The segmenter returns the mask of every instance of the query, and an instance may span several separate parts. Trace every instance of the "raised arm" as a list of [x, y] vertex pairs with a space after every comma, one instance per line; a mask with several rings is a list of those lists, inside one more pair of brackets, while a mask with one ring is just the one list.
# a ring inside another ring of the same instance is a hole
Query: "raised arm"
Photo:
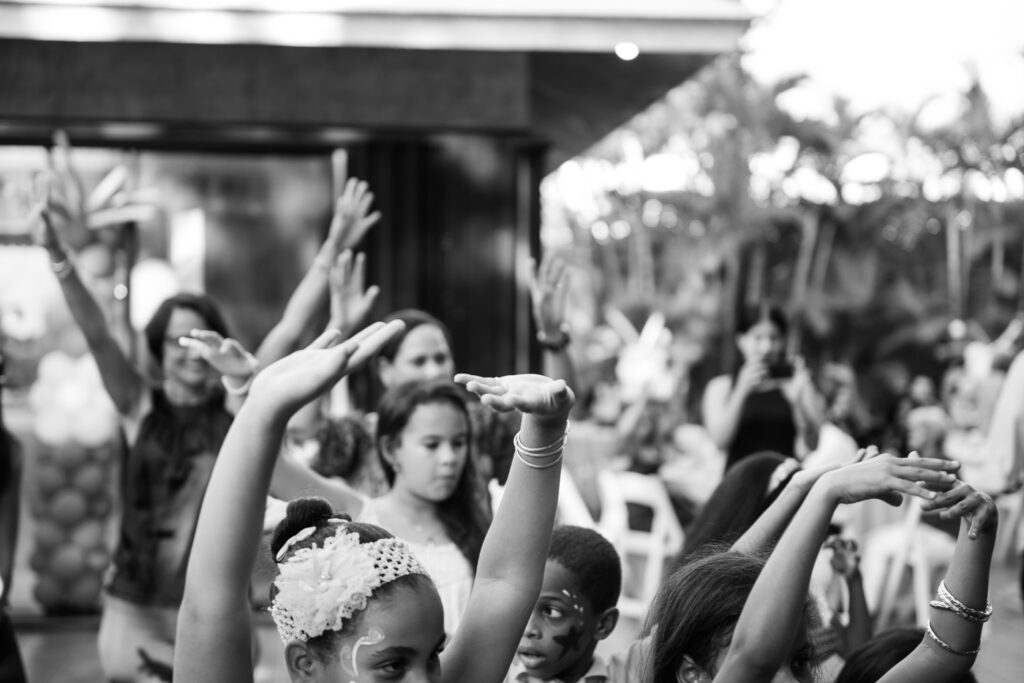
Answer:
[[326, 332], [308, 348], [291, 354], [265, 369], [254, 381], [248, 398], [236, 417], [217, 458], [201, 510], [189, 562], [184, 596], [179, 615], [174, 667], [178, 679], [198, 683], [228, 681], [251, 682], [253, 678], [250, 608], [248, 596], [250, 574], [260, 544], [265, 501], [288, 416], [362, 361], [402, 327], [374, 325], [340, 346], [337, 331]]
[[576, 368], [568, 349], [571, 334], [566, 318], [566, 306], [568, 294], [569, 274], [565, 262], [557, 256], [545, 255], [538, 267], [534, 260], [530, 259], [530, 288], [533, 316], [537, 331], [537, 338], [544, 352], [543, 373], [549, 377], [563, 380], [570, 386], [576, 386], [577, 377]]
[[838, 504], [858, 502], [870, 498], [879, 497], [893, 505], [899, 505], [902, 493], [933, 499], [937, 494], [925, 486], [950, 487], [956, 478], [950, 473], [960, 467], [957, 462], [934, 459], [898, 459], [885, 455], [825, 473], [816, 482], [772, 553], [746, 601], [723, 664], [714, 681], [751, 683], [771, 679], [783, 664], [790, 650], [802, 618], [812, 567], [827, 534], [829, 523]]
[[928, 629], [922, 643], [880, 680], [885, 683], [899, 683], [917, 681], [959, 681], [974, 664], [981, 639], [982, 626], [989, 616], [988, 589], [990, 567], [997, 527], [997, 509], [990, 497], [959, 481], [954, 488], [923, 504], [925, 510], [942, 510], [940, 517], [947, 519], [961, 518], [955, 550], [946, 575], [931, 605]]
[[318, 311], [326, 301], [330, 273], [341, 253], [357, 244], [365, 234], [380, 218], [380, 212], [368, 212], [374, 199], [365, 182], [350, 178], [337, 202], [328, 235], [309, 269], [288, 301], [281, 319], [267, 335], [256, 351], [256, 356], [262, 366], [270, 363], [293, 350], [300, 342]]
[[[743, 553], [753, 555], [769, 552], [781, 536], [817, 480], [825, 473], [836, 469], [835, 465], [796, 471], [789, 482], [772, 503], [729, 549]], [[871, 448], [872, 456], [878, 453], [877, 449]]]
[[36, 236], [37, 242], [47, 250], [53, 270], [57, 277], [64, 297], [75, 321], [82, 332], [99, 369], [104, 387], [120, 414], [130, 414], [137, 406], [145, 386], [144, 380], [115, 338], [108, 325], [105, 314], [79, 275], [73, 259], [63, 243], [56, 226], [62, 220], [59, 215], [71, 216], [66, 210], [57, 207], [58, 198], [54, 197], [47, 208], [42, 210]]
[[483, 403], [501, 411], [518, 410], [524, 414], [516, 445], [517, 455], [513, 462], [501, 502], [484, 542], [469, 603], [460, 626], [451, 643], [442, 655], [443, 681], [498, 682], [504, 678], [541, 587], [546, 556], [557, 503], [561, 454], [574, 395], [565, 382], [537, 375], [520, 375], [490, 379], [460, 373], [455, 379], [480, 396]]

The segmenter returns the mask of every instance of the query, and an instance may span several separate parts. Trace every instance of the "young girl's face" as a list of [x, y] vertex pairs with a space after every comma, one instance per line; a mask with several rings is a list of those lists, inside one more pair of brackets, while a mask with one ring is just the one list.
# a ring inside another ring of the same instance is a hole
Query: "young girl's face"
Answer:
[[455, 490], [463, 473], [468, 455], [468, 425], [464, 412], [447, 402], [426, 403], [416, 407], [399, 437], [387, 450], [391, 462], [395, 470], [395, 487], [403, 489], [422, 499], [434, 502], [441, 502], [448, 499]]
[[368, 607], [362, 612], [356, 631], [343, 640], [337, 657], [324, 663], [317, 683], [371, 683], [405, 681], [427, 681], [433, 683], [441, 680], [439, 654], [445, 642], [443, 609], [435, 588], [425, 582], [409, 589], [400, 589], [386, 599], [370, 601]]

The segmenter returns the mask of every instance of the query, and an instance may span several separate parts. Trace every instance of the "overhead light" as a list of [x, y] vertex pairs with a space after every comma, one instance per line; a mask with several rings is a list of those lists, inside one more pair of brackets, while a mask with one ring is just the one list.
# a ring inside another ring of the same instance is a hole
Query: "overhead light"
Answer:
[[635, 43], [629, 42], [621, 42], [616, 44], [614, 50], [616, 55], [623, 61], [631, 61], [637, 58], [640, 52], [639, 48]]

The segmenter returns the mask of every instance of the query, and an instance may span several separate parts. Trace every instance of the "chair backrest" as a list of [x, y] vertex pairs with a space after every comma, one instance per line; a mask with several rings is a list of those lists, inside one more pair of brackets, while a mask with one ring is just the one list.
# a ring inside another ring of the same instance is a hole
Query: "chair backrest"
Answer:
[[[623, 562], [624, 574], [624, 591], [619, 603], [620, 612], [626, 617], [643, 618], [661, 583], [667, 560], [677, 554], [683, 547], [684, 532], [669, 498], [664, 483], [656, 476], [624, 471], [602, 470], [598, 475], [598, 486], [601, 502], [601, 517], [597, 528], [613, 543]], [[650, 531], [630, 529], [628, 503], [649, 509], [652, 513]], [[642, 557], [642, 569], [632, 572], [631, 558]], [[627, 586], [636, 590], [626, 590]]]
[[[597, 525], [578, 488], [572, 476], [564, 466], [561, 471], [556, 523], [596, 529]], [[488, 489], [491, 499], [492, 509], [496, 511], [504, 494], [504, 487], [495, 479], [491, 479], [488, 483]]]

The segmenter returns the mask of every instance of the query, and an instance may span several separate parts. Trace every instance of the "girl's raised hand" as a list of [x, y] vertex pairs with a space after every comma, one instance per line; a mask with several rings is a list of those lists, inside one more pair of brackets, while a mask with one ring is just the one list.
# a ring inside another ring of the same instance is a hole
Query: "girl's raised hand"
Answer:
[[344, 342], [339, 331], [329, 330], [325, 332], [306, 348], [295, 352], [270, 365], [257, 375], [250, 390], [248, 403], [267, 404], [274, 413], [289, 415], [327, 390], [343, 376], [362, 365], [405, 326], [401, 320], [388, 323], [374, 323]]
[[465, 385], [467, 389], [481, 398], [481, 402], [500, 412], [515, 410], [530, 414], [542, 419], [562, 420], [566, 419], [575, 400], [575, 396], [564, 380], [553, 380], [543, 375], [533, 374], [510, 375], [502, 377], [484, 377], [463, 373], [455, 375], [454, 381]]
[[980, 533], [994, 529], [997, 525], [998, 517], [997, 509], [991, 497], [966, 483], [958, 480], [947, 490], [939, 493], [933, 498], [922, 503], [922, 510], [927, 511], [941, 511], [939, 516], [944, 519], [963, 518], [970, 522], [969, 537], [975, 540]]
[[947, 490], [956, 482], [955, 472], [959, 469], [960, 463], [951, 460], [922, 458], [896, 458], [888, 454], [881, 454], [823, 474], [819, 481], [839, 503], [849, 504], [876, 497], [894, 506], [900, 506], [903, 494], [913, 495], [929, 500], [939, 495], [936, 490]]
[[215, 331], [195, 329], [190, 331], [189, 335], [179, 338], [180, 345], [197, 353], [222, 375], [233, 377], [249, 377], [255, 370], [258, 364], [257, 359], [236, 340], [231, 338], [225, 338]]

